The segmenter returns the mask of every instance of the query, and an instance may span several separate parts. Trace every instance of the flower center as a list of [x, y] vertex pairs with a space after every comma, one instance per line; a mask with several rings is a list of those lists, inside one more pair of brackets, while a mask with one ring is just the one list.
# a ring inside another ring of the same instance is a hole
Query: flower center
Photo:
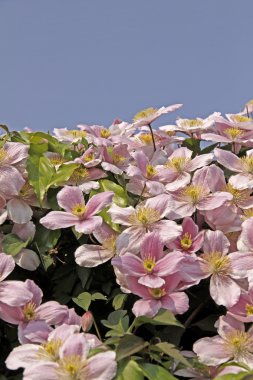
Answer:
[[111, 132], [107, 129], [106, 128], [102, 128], [100, 132], [100, 137], [105, 138], [105, 139], [111, 136]]
[[78, 216], [78, 217], [83, 216], [84, 212], [85, 214], [86, 208], [86, 207], [84, 203], [79, 203], [75, 205], [74, 205], [71, 210], [72, 214]]
[[181, 157], [175, 157], [171, 159], [165, 164], [166, 167], [174, 169], [180, 173], [183, 171], [184, 171], [185, 166], [190, 160], [189, 158]]
[[252, 217], [253, 217], [253, 208], [251, 208], [243, 210], [244, 215], [244, 219], [248, 219]]
[[155, 257], [151, 257], [149, 254], [148, 256], [144, 258], [143, 265], [145, 270], [149, 273], [151, 273], [153, 270], [156, 264], [155, 259]]
[[111, 236], [104, 240], [103, 245], [102, 243], [103, 248], [108, 250], [114, 253], [116, 253], [116, 237], [118, 236], [114, 235], [111, 235]]
[[[152, 137], [150, 133], [143, 133], [138, 136], [139, 140], [141, 140], [142, 143], [147, 145], [151, 143], [152, 143]], [[155, 139], [155, 136], [154, 137]]]
[[90, 152], [92, 153], [89, 153], [83, 156], [83, 160], [86, 162], [89, 162], [94, 160], [95, 158], [95, 157], [94, 153]]
[[236, 204], [246, 200], [249, 199], [250, 195], [250, 191], [246, 189], [244, 190], [239, 190], [235, 188], [230, 184], [229, 183], [225, 186], [224, 190], [232, 194], [233, 198], [233, 203], [235, 203]]
[[134, 122], [147, 118], [154, 115], [157, 111], [157, 109], [155, 109], [152, 107], [145, 109], [136, 114], [133, 119]]
[[252, 351], [252, 344], [253, 342], [251, 336], [246, 332], [238, 330], [236, 330], [232, 332], [226, 337], [226, 342], [230, 349], [232, 349], [234, 358], [237, 361], [241, 361], [242, 359], [247, 357], [250, 351]]
[[87, 379], [85, 372], [86, 362], [86, 361], [82, 359], [80, 355], [68, 355], [59, 361], [59, 366], [61, 367], [57, 371], [59, 374], [59, 379], [65, 379], [67, 374], [68, 376], [68, 380], [83, 380]]
[[187, 231], [182, 237], [181, 241], [180, 239], [180, 244], [183, 249], [186, 250], [190, 248], [192, 244], [191, 233], [190, 235]]
[[155, 168], [153, 168], [155, 167], [149, 164], [148, 166], [147, 164], [146, 171], [146, 177], [149, 179], [153, 177], [153, 176], [157, 174], [157, 172]]
[[246, 304], [245, 307], [246, 313], [247, 311], [247, 316], [249, 316], [253, 315], [253, 305], [251, 304]]
[[190, 200], [193, 204], [197, 204], [205, 195], [207, 195], [205, 190], [200, 186], [194, 185], [189, 185], [184, 189], [182, 190], [181, 194], [183, 199], [185, 199], [185, 197], [190, 198]]
[[69, 135], [73, 136], [75, 138], [85, 138], [87, 136], [87, 132], [86, 131], [78, 130], [70, 130], [66, 133]]
[[21, 189], [19, 193], [19, 195], [23, 198], [27, 198], [34, 194], [32, 186], [28, 183], [30, 182], [26, 182]]
[[231, 118], [235, 121], [238, 122], [250, 122], [253, 120], [250, 118], [245, 116], [239, 115], [235, 115]]
[[89, 172], [86, 168], [82, 167], [78, 167], [80, 168], [75, 169], [70, 178], [68, 179], [73, 182], [78, 183], [82, 182], [82, 181], [87, 179], [89, 176]]
[[148, 227], [152, 224], [156, 222], [161, 219], [159, 212], [156, 210], [152, 208], [143, 206], [144, 207], [139, 207], [135, 212], [134, 214], [129, 217], [129, 221], [130, 223], [139, 225], [140, 224], [146, 227]]
[[186, 119], [181, 122], [182, 127], [186, 128], [190, 128], [201, 127], [205, 124], [204, 123], [202, 120], [194, 119]]
[[53, 361], [57, 361], [59, 358], [59, 348], [62, 346], [63, 342], [61, 339], [56, 339], [48, 342], [42, 343], [42, 344], [38, 352], [37, 353], [38, 357], [42, 359], [47, 360], [48, 358]]
[[36, 306], [35, 303], [31, 301], [24, 306], [22, 312], [23, 310], [23, 315], [26, 322], [28, 322], [35, 319], [36, 315], [35, 308], [36, 310]]
[[234, 139], [242, 135], [243, 135], [244, 131], [240, 129], [235, 127], [230, 127], [232, 128], [227, 128], [224, 132], [229, 138], [233, 140]]
[[5, 161], [5, 159], [9, 157], [9, 155], [5, 149], [4, 148], [0, 148], [0, 163]]
[[158, 299], [162, 298], [165, 294], [166, 296], [166, 290], [163, 288], [148, 288], [148, 291], [153, 298]]
[[114, 153], [112, 153], [111, 156], [112, 160], [114, 164], [121, 164], [126, 161], [125, 160], [126, 158], [124, 156]]
[[227, 275], [229, 274], [231, 270], [231, 266], [230, 259], [228, 256], [224, 256], [223, 257], [222, 252], [213, 252], [209, 253], [206, 253], [200, 256], [207, 262], [209, 270], [213, 275]]
[[241, 158], [241, 160], [243, 164], [243, 165], [247, 172], [253, 174], [253, 157], [251, 156], [245, 156]]

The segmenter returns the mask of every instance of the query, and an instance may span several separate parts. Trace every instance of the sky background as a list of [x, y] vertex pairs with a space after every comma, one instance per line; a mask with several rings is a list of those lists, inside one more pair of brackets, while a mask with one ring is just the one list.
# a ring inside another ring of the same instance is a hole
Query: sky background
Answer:
[[27, 126], [35, 130], [50, 130], [66, 127], [72, 129], [79, 123], [109, 125], [116, 117], [129, 122], [138, 111], [151, 106], [158, 107], [183, 102], [184, 108], [159, 120], [159, 125], [171, 123], [178, 117], [207, 117], [211, 112], [237, 113], [247, 101], [253, 98], [253, 0], [64, 0], [0, 0], [0, 123], [9, 125], [11, 130], [20, 130]]

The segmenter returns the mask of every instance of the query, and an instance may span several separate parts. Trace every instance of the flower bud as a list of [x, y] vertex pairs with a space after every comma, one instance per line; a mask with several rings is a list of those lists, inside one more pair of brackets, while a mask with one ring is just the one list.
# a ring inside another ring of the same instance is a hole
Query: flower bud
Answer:
[[86, 311], [88, 312], [85, 312], [81, 318], [81, 325], [84, 332], [88, 332], [92, 326], [93, 322], [93, 316], [91, 312], [90, 311]]

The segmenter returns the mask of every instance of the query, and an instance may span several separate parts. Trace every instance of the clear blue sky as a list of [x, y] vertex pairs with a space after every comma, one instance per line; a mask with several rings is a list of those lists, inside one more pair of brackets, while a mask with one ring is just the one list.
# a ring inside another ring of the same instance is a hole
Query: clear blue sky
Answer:
[[[185, 105], [177, 114], [183, 117], [204, 117], [215, 110], [224, 113], [237, 112], [253, 95], [253, 52], [252, 47], [253, 25], [253, 0], [58, 0], [0, 0], [0, 123], [6, 123], [13, 129], [20, 130], [27, 126], [35, 130], [50, 130], [63, 127], [72, 128], [78, 123], [109, 125], [115, 117], [128, 121], [141, 109], [152, 106], [157, 107], [181, 102]], [[165, 124], [174, 120], [175, 114], [163, 117], [159, 124]]]

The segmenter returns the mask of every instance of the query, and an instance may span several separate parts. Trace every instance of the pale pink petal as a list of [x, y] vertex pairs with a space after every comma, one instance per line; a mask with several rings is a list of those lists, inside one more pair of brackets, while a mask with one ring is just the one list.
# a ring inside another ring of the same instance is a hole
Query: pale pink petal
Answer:
[[203, 167], [203, 168], [199, 169], [194, 173], [192, 181], [193, 185], [202, 187], [202, 188], [210, 191], [213, 192], [220, 190], [222, 190], [226, 184], [224, 174], [221, 168], [214, 164], [211, 164], [213, 165]]
[[228, 252], [230, 244], [229, 241], [224, 234], [220, 231], [215, 231], [207, 230], [205, 233], [203, 248], [203, 251], [206, 253], [220, 252], [224, 253], [224, 254]]
[[31, 320], [30, 322], [26, 323], [19, 323], [18, 330], [18, 339], [21, 344], [30, 343], [43, 343], [47, 340], [50, 333], [53, 329], [44, 321], [36, 320]]
[[145, 176], [146, 174], [147, 165], [149, 164], [149, 161], [147, 157], [143, 151], [139, 150], [133, 153], [132, 154], [132, 155], [136, 162], [138, 169], [139, 167], [141, 171]]
[[18, 254], [14, 256], [15, 263], [22, 268], [27, 270], [32, 271], [36, 270], [40, 264], [40, 260], [36, 252], [33, 251], [29, 249], [23, 248]]
[[48, 341], [57, 340], [59, 339], [63, 341], [66, 341], [69, 336], [79, 333], [80, 329], [80, 324], [76, 325], [62, 324], [54, 329], [49, 335]]
[[21, 240], [25, 241], [29, 239], [33, 239], [33, 238], [35, 234], [35, 225], [33, 222], [29, 221], [28, 223], [22, 224], [14, 224], [12, 231], [12, 233], [16, 234]]
[[26, 181], [25, 180], [20, 173], [15, 167], [9, 166], [7, 167], [1, 167], [0, 172], [1, 193], [2, 193], [9, 197], [13, 196], [17, 196], [22, 188]]
[[150, 180], [146, 182], [146, 184], [147, 192], [152, 196], [156, 196], [164, 193], [165, 191], [165, 186], [161, 183], [157, 181], [152, 181]]
[[182, 158], [180, 157], [185, 158], [191, 159], [192, 155], [193, 152], [187, 148], [185, 147], [181, 147], [179, 148], [174, 150], [174, 152], [169, 156], [169, 160], [173, 159], [174, 158], [179, 158], [177, 157]]
[[186, 312], [188, 310], [189, 306], [189, 300], [187, 295], [183, 292], [177, 292], [169, 294], [168, 294], [163, 297], [162, 296], [161, 303], [163, 308], [166, 309], [170, 310], [173, 314], [182, 314]]
[[233, 277], [238, 279], [243, 278], [248, 276], [250, 271], [253, 271], [253, 252], [244, 252], [236, 251], [238, 252], [233, 252], [229, 254], [230, 261], [231, 261]]
[[45, 227], [49, 229], [56, 230], [54, 229], [66, 228], [72, 226], [74, 226], [79, 220], [79, 218], [71, 213], [69, 213], [61, 211], [53, 211], [51, 212], [50, 212], [44, 217], [40, 219], [40, 223]]
[[173, 221], [169, 220], [161, 220], [159, 221], [154, 224], [152, 229], [158, 232], [161, 239], [164, 244], [166, 245], [172, 241], [182, 233], [182, 227], [178, 225]]
[[75, 225], [75, 228], [77, 232], [86, 234], [90, 234], [94, 232], [98, 227], [100, 227], [103, 221], [102, 217], [98, 216], [90, 216], [92, 217], [88, 217], [88, 219], [82, 220], [78, 220]]
[[249, 173], [241, 173], [230, 177], [229, 182], [234, 188], [240, 190], [247, 189], [251, 189], [253, 186], [253, 175]]
[[0, 283], [0, 302], [6, 304], [10, 306], [18, 306], [18, 307], [23, 305], [30, 301], [32, 296], [32, 293], [27, 289], [26, 284], [20, 281], [16, 281], [12, 280], [13, 281], [5, 281]]
[[135, 209], [131, 206], [124, 208], [120, 207], [115, 204], [112, 204], [112, 205], [108, 211], [108, 213], [111, 217], [113, 222], [129, 226], [133, 225], [132, 224], [129, 220], [130, 217], [135, 214]]
[[224, 136], [218, 135], [220, 134], [210, 133], [203, 133], [205, 134], [201, 134], [201, 139], [204, 140], [216, 142], [220, 143], [223, 142], [227, 143], [231, 143], [231, 139], [228, 138]]
[[28, 279], [25, 282], [25, 284], [27, 288], [32, 294], [33, 295], [31, 301], [37, 306], [41, 305], [43, 293], [39, 286], [32, 280]]
[[213, 275], [210, 280], [210, 294], [211, 296], [218, 305], [222, 305], [226, 307], [227, 308], [231, 307], [237, 302], [239, 298], [241, 293], [241, 289], [240, 288], [230, 277], [226, 276], [219, 276]]
[[37, 363], [33, 365], [27, 366], [24, 372], [23, 376], [23, 380], [38, 380], [38, 373], [39, 375], [39, 380], [59, 380], [59, 375], [57, 372], [58, 367], [59, 369], [59, 365], [55, 362], [45, 362], [47, 361], [39, 362], [37, 358]]
[[73, 334], [68, 337], [60, 348], [59, 351], [59, 355], [62, 360], [65, 356], [74, 355], [79, 355], [82, 359], [86, 359], [87, 355], [89, 351], [89, 345], [87, 340], [84, 335], [84, 334], [79, 333], [81, 334]]
[[72, 208], [78, 204], [84, 204], [84, 197], [82, 192], [80, 188], [75, 186], [66, 186], [61, 190], [59, 191], [57, 195], [57, 199], [59, 206], [69, 212], [71, 212]]
[[119, 251], [122, 255], [127, 250], [133, 253], [135, 253], [139, 252], [140, 246], [145, 235], [145, 228], [143, 227], [137, 227], [133, 226], [128, 228], [121, 233], [116, 240], [116, 248], [118, 253]]
[[88, 194], [94, 189], [95, 190], [99, 189], [100, 185], [99, 186], [99, 182], [93, 181], [89, 181], [84, 183], [78, 186], [82, 191], [83, 193]]
[[12, 256], [8, 255], [7, 255], [4, 253], [0, 252], [0, 281], [2, 281], [14, 270], [15, 266], [15, 262]]
[[40, 305], [36, 310], [36, 314], [39, 319], [43, 320], [50, 325], [57, 325], [63, 322], [66, 317], [67, 319], [68, 313], [68, 309], [66, 305], [62, 305], [55, 301], [49, 301]]
[[87, 364], [87, 373], [88, 377], [86, 377], [90, 380], [111, 380], [115, 377], [117, 369], [116, 358], [116, 354], [112, 351], [108, 351], [106, 352], [99, 353], [95, 355], [88, 359]]
[[202, 200], [197, 204], [197, 208], [200, 210], [211, 210], [219, 207], [225, 203], [227, 201], [233, 200], [231, 199], [233, 198], [232, 194], [225, 192], [216, 192], [215, 194], [209, 195]]
[[199, 230], [198, 225], [194, 223], [193, 219], [189, 217], [185, 217], [182, 223], [183, 233], [184, 233], [188, 232], [191, 236], [193, 238], [197, 235]]
[[153, 274], [146, 274], [146, 275], [139, 277], [138, 281], [140, 284], [150, 288], [158, 288], [165, 284], [165, 280], [158, 276]]
[[242, 231], [238, 240], [237, 244], [237, 248], [241, 251], [253, 251], [253, 233], [252, 235], [253, 227], [253, 218], [250, 218], [248, 219], [242, 223]]
[[143, 264], [143, 260], [139, 258], [139, 257], [135, 255], [130, 253], [127, 253], [120, 257], [116, 257], [112, 259], [111, 263], [115, 266], [121, 271], [125, 274], [132, 276], [142, 276], [146, 274], [146, 271]]
[[141, 316], [154, 317], [158, 312], [162, 306], [161, 303], [161, 301], [156, 299], [146, 299], [142, 300], [142, 299], [135, 302], [132, 309], [133, 314], [137, 317]]
[[103, 246], [87, 244], [84, 244], [77, 248], [75, 252], [75, 260], [78, 265], [85, 267], [95, 267], [99, 265], [104, 263], [112, 258], [114, 254], [113, 252], [103, 248]]
[[156, 260], [158, 260], [164, 256], [163, 249], [164, 245], [160, 237], [159, 231], [154, 231], [146, 234], [141, 245], [140, 250], [140, 254], [142, 258], [145, 258], [145, 256], [149, 255], [156, 258]]
[[107, 239], [112, 238], [110, 237], [115, 236], [115, 237], [119, 234], [114, 230], [107, 224], [103, 222], [103, 223], [97, 231], [93, 234], [96, 239], [99, 243], [103, 244], [103, 242]]
[[171, 183], [167, 183], [165, 186], [166, 190], [171, 192], [176, 191], [186, 186], [190, 183], [191, 179], [191, 175], [189, 173], [183, 172], [184, 173], [180, 173]]
[[18, 224], [28, 223], [30, 220], [33, 214], [31, 207], [22, 200], [20, 199], [14, 198], [7, 202], [7, 209], [9, 217], [14, 223], [20, 223]]
[[98, 213], [104, 208], [109, 205], [112, 201], [113, 195], [114, 197], [114, 192], [110, 191], [104, 191], [106, 192], [99, 193], [93, 196], [87, 203], [86, 207], [86, 211], [85, 215], [87, 218], [94, 215]]
[[15, 142], [6, 142], [4, 146], [4, 151], [5, 149], [8, 154], [8, 164], [14, 164], [28, 157], [28, 152], [29, 146], [21, 143]]
[[33, 364], [39, 363], [38, 362], [38, 360], [37, 353], [40, 348], [40, 346], [39, 345], [31, 344], [24, 344], [13, 349], [7, 358], [5, 362], [8, 369], [15, 370], [19, 368], [24, 368], [29, 367]]
[[217, 161], [225, 167], [231, 170], [231, 171], [240, 172], [244, 171], [243, 168], [243, 164], [241, 160], [241, 159], [231, 152], [216, 148], [215, 148], [214, 152], [215, 156], [217, 159]]
[[161, 219], [164, 217], [166, 217], [168, 213], [172, 210], [173, 206], [173, 202], [171, 196], [166, 194], [162, 194], [148, 199], [146, 202], [140, 204], [155, 210], [160, 214]]
[[5, 322], [17, 325], [21, 323], [23, 321], [24, 317], [22, 310], [22, 307], [14, 306], [10, 306], [0, 302], [0, 318]]
[[205, 364], [211, 366], [216, 366], [226, 362], [233, 357], [231, 351], [221, 337], [216, 336], [211, 338], [203, 338], [194, 343], [193, 347], [193, 351], [198, 355], [200, 361]]
[[211, 153], [209, 154], [204, 154], [197, 156], [190, 161], [190, 162], [186, 164], [185, 170], [190, 171], [194, 171], [199, 168], [208, 165], [213, 159], [213, 154]]

